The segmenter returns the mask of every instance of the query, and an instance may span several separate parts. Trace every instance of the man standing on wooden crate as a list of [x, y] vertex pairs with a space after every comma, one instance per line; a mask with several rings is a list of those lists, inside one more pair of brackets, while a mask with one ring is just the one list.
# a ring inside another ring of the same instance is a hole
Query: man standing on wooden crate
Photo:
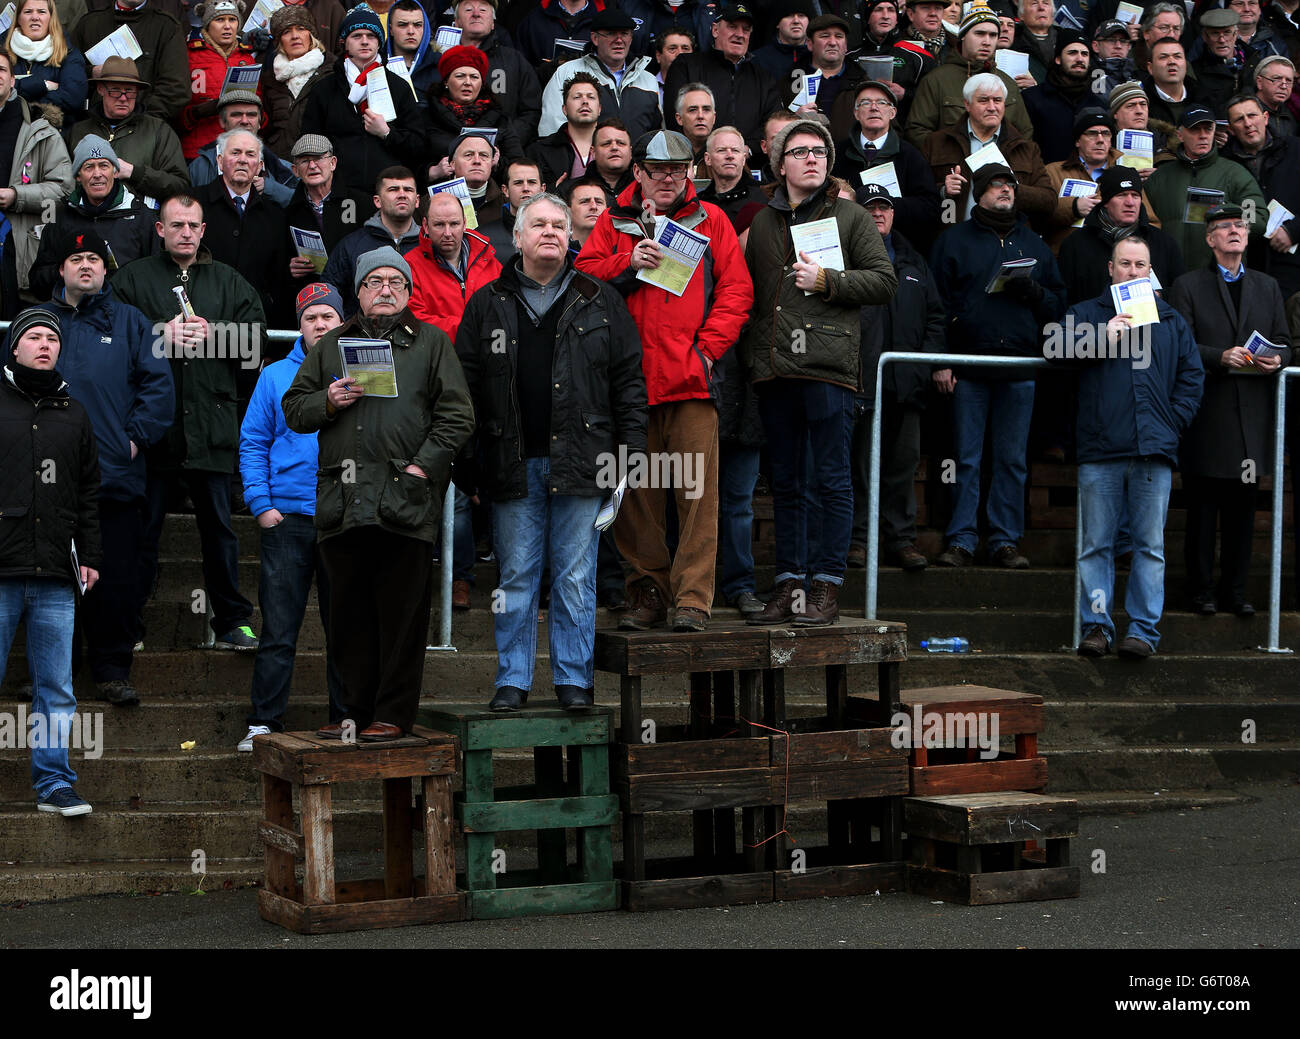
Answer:
[[467, 307], [455, 341], [479, 418], [479, 434], [462, 487], [489, 495], [493, 503], [494, 549], [501, 568], [501, 608], [492, 607], [499, 662], [491, 711], [516, 711], [527, 701], [535, 665], [540, 581], [550, 559], [551, 597], [548, 626], [555, 691], [561, 707], [575, 711], [593, 706], [598, 519], [619, 454], [646, 451], [647, 405], [639, 333], [617, 290], [573, 269], [567, 250], [571, 215], [558, 196], [543, 193], [526, 200], [518, 212], [513, 234], [519, 253], [497, 280], [476, 292]]
[[[674, 605], [674, 631], [700, 631], [706, 627], [714, 596], [718, 515], [718, 385], [713, 366], [739, 338], [754, 300], [753, 286], [731, 223], [719, 207], [699, 200], [688, 175], [694, 156], [688, 140], [677, 132], [661, 131], [640, 137], [633, 148], [635, 182], [618, 197], [616, 206], [602, 213], [576, 261], [577, 270], [608, 282], [623, 293], [640, 334], [649, 408], [648, 445], [638, 481], [634, 459], [629, 466], [629, 487], [614, 529], [619, 550], [629, 565], [628, 608], [618, 626], [642, 631], [665, 624], [668, 604]], [[668, 481], [673, 484], [680, 534], [675, 556], [670, 557], [665, 534], [665, 495]], [[672, 261], [662, 241], [670, 238], [691, 252], [674, 252]]]
[[321, 556], [331, 589], [328, 636], [342, 681], [347, 720], [322, 727], [320, 737], [341, 739], [351, 735], [350, 719], [362, 741], [396, 740], [412, 729], [421, 691], [433, 587], [433, 551], [454, 457], [473, 432], [475, 416], [463, 373], [445, 333], [414, 318], [408, 307], [411, 282], [409, 264], [387, 245], [359, 257], [353, 285], [361, 306], [358, 314], [327, 334], [306, 357], [282, 401], [287, 427], [301, 434], [320, 431], [315, 516]]
[[0, 376], [0, 442], [5, 445], [0, 472], [0, 683], [18, 623], [26, 623], [27, 660], [33, 683], [33, 722], [43, 718], [45, 732], [39, 747], [33, 738], [31, 770], [39, 811], [74, 816], [89, 814], [93, 809], [75, 793], [76, 774], [68, 763], [68, 742], [76, 707], [71, 671], [76, 588], [89, 590], [98, 579], [100, 544], [96, 506], [101, 486], [95, 438], [87, 411], [68, 396], [67, 387], [56, 368], [62, 343], [57, 317], [47, 311], [32, 308], [14, 317], [4, 352], [7, 362]]
[[1125, 603], [1129, 624], [1127, 635], [1117, 648], [1120, 656], [1141, 661], [1156, 651], [1164, 598], [1164, 528], [1179, 440], [1200, 405], [1204, 374], [1198, 349], [1186, 322], [1170, 304], [1152, 295], [1145, 315], [1130, 301], [1116, 308], [1114, 286], [1150, 278], [1150, 248], [1136, 235], [1115, 241], [1110, 262], [1112, 288], [1091, 300], [1071, 306], [1061, 326], [1067, 337], [1065, 356], [1083, 360], [1079, 378], [1077, 438], [1079, 509], [1083, 526], [1079, 596], [1082, 635], [1077, 654], [1096, 658], [1108, 653], [1116, 635], [1112, 612], [1115, 542], [1121, 517], [1126, 513], [1133, 546]]
[[[282, 718], [288, 704], [296, 647], [314, 574], [320, 615], [328, 637], [329, 581], [320, 559], [313, 520], [316, 505], [317, 437], [288, 429], [280, 402], [306, 356], [325, 333], [342, 324], [343, 299], [334, 287], [318, 282], [307, 286], [297, 295], [296, 306], [300, 336], [287, 357], [266, 367], [259, 377], [241, 427], [240, 468], [244, 497], [262, 532], [258, 599], [264, 624], [253, 671], [248, 731], [236, 750], [251, 753], [253, 737], [283, 730]], [[326, 683], [329, 694], [329, 722], [339, 722], [344, 717], [341, 680], [326, 638]]]
[[[747, 620], [751, 624], [797, 623], [823, 626], [838, 621], [838, 591], [843, 581], [853, 526], [852, 445], [856, 395], [862, 388], [860, 309], [867, 304], [887, 304], [896, 294], [898, 279], [873, 218], [852, 200], [841, 199], [827, 174], [835, 162], [831, 132], [820, 122], [799, 119], [777, 133], [768, 159], [779, 184], [769, 205], [756, 216], [749, 229], [745, 257], [754, 279], [757, 306], [741, 346], [743, 362], [755, 383], [771, 461], [776, 547], [776, 583], [765, 609]], [[807, 490], [814, 486], [824, 512], [815, 554], [807, 544]], [[814, 472], [805, 471], [809, 442]], [[812, 586], [805, 596], [804, 583], [810, 577]]]

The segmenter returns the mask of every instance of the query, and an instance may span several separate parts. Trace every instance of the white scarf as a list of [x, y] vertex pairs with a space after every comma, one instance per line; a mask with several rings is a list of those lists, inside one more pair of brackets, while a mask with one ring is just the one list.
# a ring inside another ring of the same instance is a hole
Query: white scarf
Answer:
[[53, 49], [52, 37], [48, 34], [44, 39], [38, 42], [29, 39], [19, 31], [15, 31], [10, 38], [9, 43], [17, 57], [30, 62], [46, 62], [51, 57]]
[[277, 81], [287, 85], [292, 95], [296, 99], [311, 77], [322, 64], [324, 60], [324, 52], [320, 49], [312, 49], [298, 58], [290, 59], [279, 53], [275, 55], [273, 65], [274, 76]]
[[362, 70], [349, 58], [344, 58], [345, 79], [349, 87], [348, 101], [354, 105], [360, 104], [367, 96], [367, 85], [364, 79], [358, 84], [357, 80]]

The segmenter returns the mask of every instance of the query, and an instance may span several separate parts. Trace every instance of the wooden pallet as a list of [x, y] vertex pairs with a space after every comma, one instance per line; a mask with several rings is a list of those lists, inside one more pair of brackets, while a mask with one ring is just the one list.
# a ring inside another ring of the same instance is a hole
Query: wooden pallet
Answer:
[[[911, 795], [917, 796], [990, 792], [1012, 790], [1031, 792], [1044, 790], [1047, 780], [1047, 760], [1038, 754], [1038, 735], [1044, 728], [1043, 698], [1039, 695], [979, 686], [952, 686], [900, 691], [901, 711], [908, 719], [909, 730]], [[1000, 737], [1015, 737], [1015, 753], [1000, 753], [987, 759], [980, 747], [970, 745], [981, 733], [990, 734], [995, 719]], [[946, 734], [941, 746], [928, 746], [927, 735]]]
[[[253, 765], [262, 775], [264, 818], [258, 830], [265, 847], [266, 875], [257, 903], [262, 918], [301, 933], [321, 933], [424, 924], [466, 919], [466, 897], [457, 893], [452, 835], [452, 778], [458, 766], [458, 740], [442, 732], [416, 728], [411, 737], [383, 743], [347, 743], [320, 739], [313, 733], [279, 733], [254, 739]], [[332, 783], [362, 781], [382, 781], [385, 872], [380, 879], [349, 881], [336, 880], [331, 803]], [[425, 831], [425, 877], [413, 876], [413, 825]], [[412, 810], [412, 779], [420, 779], [424, 808], [421, 822]], [[301, 832], [293, 830], [295, 792], [300, 802]], [[303, 882], [296, 881], [295, 860], [304, 860]]]
[[[465, 793], [456, 797], [455, 813], [464, 834], [466, 851], [465, 885], [472, 919], [601, 911], [617, 908], [618, 890], [613, 874], [611, 827], [618, 819], [618, 801], [609, 788], [609, 745], [613, 730], [613, 711], [597, 707], [585, 712], [570, 712], [555, 708], [528, 708], [513, 714], [493, 713], [478, 705], [447, 705], [420, 710], [421, 721], [457, 734], [463, 744]], [[517, 787], [494, 787], [493, 751], [514, 748], [533, 749], [535, 783]], [[499, 832], [536, 830], [538, 868], [526, 870], [512, 869], [496, 846]], [[576, 864], [567, 863], [566, 830], [576, 831]]]
[[[903, 798], [904, 825], [911, 845], [911, 860], [908, 866], [908, 887], [913, 893], [965, 905], [980, 905], [1077, 897], [1081, 888], [1078, 869], [1069, 865], [1069, 839], [1078, 835], [1078, 803], [1073, 800], [1015, 791]], [[1024, 851], [1027, 839], [1046, 843], [1042, 858]]]

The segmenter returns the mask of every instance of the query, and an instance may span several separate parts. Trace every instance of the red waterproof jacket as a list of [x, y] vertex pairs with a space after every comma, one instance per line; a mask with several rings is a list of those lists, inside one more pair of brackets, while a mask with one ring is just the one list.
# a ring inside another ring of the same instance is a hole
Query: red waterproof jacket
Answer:
[[681, 205], [669, 217], [710, 240], [710, 244], [681, 297], [636, 279], [636, 271], [629, 266], [632, 250], [646, 235], [642, 219], [642, 195], [635, 181], [619, 195], [616, 206], [602, 213], [574, 264], [580, 270], [607, 282], [622, 292], [642, 337], [642, 361], [650, 405], [693, 399], [718, 399], [711, 368], [738, 340], [749, 316], [753, 301], [752, 281], [731, 222], [720, 208], [698, 199], [693, 186], [688, 180]]
[[190, 71], [191, 98], [179, 114], [179, 123], [183, 152], [187, 162], [196, 158], [201, 148], [215, 141], [222, 129], [216, 113], [200, 117], [195, 114], [198, 107], [219, 97], [228, 68], [255, 64], [255, 58], [250, 48], [243, 44], [237, 44], [227, 59], [204, 38], [189, 41], [187, 49]]
[[418, 320], [437, 326], [454, 340], [468, 300], [478, 289], [497, 279], [503, 270], [487, 237], [467, 228], [464, 233], [464, 240], [469, 246], [466, 280], [462, 283], [457, 275], [436, 255], [430, 240], [421, 229], [417, 247], [404, 254], [412, 274], [412, 290], [408, 307]]

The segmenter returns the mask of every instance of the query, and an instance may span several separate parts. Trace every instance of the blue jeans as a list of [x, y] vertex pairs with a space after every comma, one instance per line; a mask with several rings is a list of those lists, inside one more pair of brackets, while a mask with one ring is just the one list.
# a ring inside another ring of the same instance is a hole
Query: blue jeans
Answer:
[[1028, 470], [1026, 455], [1035, 389], [1033, 381], [983, 382], [959, 377], [954, 390], [953, 417], [957, 470], [952, 514], [946, 535], [947, 543], [973, 553], [978, 545], [978, 513], [981, 479], [981, 466], [986, 426], [992, 425], [991, 479], [986, 506], [988, 525], [988, 548], [991, 553], [1004, 546], [1018, 544], [1023, 532], [1024, 491]]
[[755, 594], [754, 564], [752, 547], [753, 525], [753, 496], [759, 470], [760, 448], [736, 445], [723, 445], [720, 452], [719, 499], [719, 524], [721, 567], [721, 589], [724, 601], [729, 603], [742, 593]]
[[78, 776], [69, 766], [67, 738], [77, 706], [73, 690], [72, 667], [72, 648], [75, 613], [75, 590], [67, 580], [10, 578], [0, 580], [0, 683], [3, 682], [7, 658], [19, 623], [25, 618], [27, 638], [27, 664], [33, 687], [31, 717], [45, 718], [45, 746], [31, 748], [31, 772], [34, 788], [42, 800], [58, 789], [74, 787]]
[[550, 458], [526, 459], [528, 494], [522, 499], [493, 503], [494, 546], [500, 569], [500, 596], [494, 593], [494, 631], [499, 660], [495, 688], [507, 686], [530, 691], [536, 662], [539, 589], [543, 570], [549, 559], [551, 582], [548, 633], [554, 685], [576, 686], [588, 691], [594, 687], [594, 651], [598, 534], [594, 526], [603, 498], [549, 494]]
[[1142, 639], [1155, 649], [1159, 640], [1157, 625], [1163, 612], [1164, 584], [1164, 548], [1163, 537], [1173, 470], [1166, 461], [1135, 458], [1110, 462], [1081, 464], [1077, 473], [1083, 523], [1083, 549], [1080, 558], [1079, 608], [1083, 626], [1100, 625], [1111, 642], [1116, 630], [1110, 613], [1114, 579], [1114, 548], [1121, 515], [1127, 510], [1132, 541], [1133, 559], [1126, 592], [1125, 611], [1129, 618], [1128, 635]]
[[329, 582], [319, 558], [313, 517], [299, 514], [286, 514], [279, 526], [261, 530], [261, 561], [259, 585], [262, 630], [253, 668], [249, 725], [264, 725], [275, 731], [283, 731], [282, 719], [288, 704], [297, 643], [313, 579], [316, 578], [318, 602], [327, 637], [327, 683], [330, 721], [340, 721], [346, 714], [341, 701], [342, 686], [328, 643]]
[[[851, 472], [851, 445], [854, 420], [854, 392], [829, 383], [809, 380], [774, 379], [757, 385], [759, 407], [766, 434], [771, 465], [776, 549], [776, 582], [792, 578], [803, 580], [810, 572], [813, 580], [842, 584], [852, 529], [853, 499]], [[813, 489], [822, 523], [815, 547], [809, 534], [807, 493]], [[807, 454], [811, 443], [811, 469]]]

